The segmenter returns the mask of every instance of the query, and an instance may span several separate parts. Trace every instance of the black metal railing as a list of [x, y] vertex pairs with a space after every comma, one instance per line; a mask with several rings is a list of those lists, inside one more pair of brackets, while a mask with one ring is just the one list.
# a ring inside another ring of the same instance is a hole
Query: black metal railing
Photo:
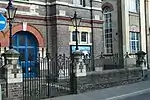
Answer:
[[50, 58], [48, 55], [44, 58], [45, 57], [39, 57], [35, 60], [26, 62], [27, 61], [20, 61], [20, 66], [24, 67], [26, 69], [22, 69], [25, 70], [23, 74], [23, 90], [24, 100], [35, 100], [45, 98], [49, 98], [64, 95], [70, 94], [72, 93], [71, 86], [71, 81], [70, 77], [71, 69], [72, 68], [71, 65], [72, 62], [70, 58], [69, 58], [64, 55], [60, 55], [54, 58]]
[[[102, 70], [114, 69], [118, 69], [119, 68], [118, 63], [118, 54], [102, 54], [104, 53], [101, 54], [97, 56], [95, 56], [94, 61], [94, 65], [95, 69], [97, 67], [104, 69]], [[88, 72], [92, 71], [92, 67], [91, 60], [93, 59], [89, 58], [84, 58], [84, 60], [87, 70], [86, 68], [87, 72]]]

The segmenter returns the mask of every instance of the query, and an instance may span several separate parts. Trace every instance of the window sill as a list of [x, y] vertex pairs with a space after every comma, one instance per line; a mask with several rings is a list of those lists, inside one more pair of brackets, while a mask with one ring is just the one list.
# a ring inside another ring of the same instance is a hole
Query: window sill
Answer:
[[73, 6], [80, 7], [85, 7], [85, 6], [78, 4], [73, 4]]
[[29, 0], [14, 0], [14, 2], [20, 2], [25, 3], [29, 3]]
[[[92, 43], [80, 43], [77, 45], [92, 45]], [[69, 45], [76, 45], [76, 42], [69, 42]]]
[[139, 16], [139, 13], [137, 12], [130, 12], [129, 10], [129, 15], [134, 15]]

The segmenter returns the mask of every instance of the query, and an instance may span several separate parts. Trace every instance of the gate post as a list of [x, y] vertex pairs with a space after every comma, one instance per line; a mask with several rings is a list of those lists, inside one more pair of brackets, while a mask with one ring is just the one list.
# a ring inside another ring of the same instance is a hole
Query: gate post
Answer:
[[72, 60], [73, 64], [72, 64], [71, 79], [71, 84], [72, 82], [71, 86], [72, 84], [71, 89], [73, 94], [77, 94], [77, 77], [84, 76], [86, 76], [86, 67], [83, 60], [83, 56], [84, 54], [80, 51], [78, 50], [72, 54]]
[[137, 60], [136, 63], [137, 67], [140, 67], [142, 71], [142, 76], [143, 78], [147, 77], [147, 72], [146, 74], [147, 70], [147, 66], [146, 63], [147, 63], [145, 59], [145, 57], [146, 53], [144, 51], [140, 51], [135, 54], [137, 56]]
[[22, 70], [20, 66], [18, 64], [19, 54], [20, 56], [19, 52], [13, 49], [8, 49], [10, 50], [7, 50], [4, 54], [6, 62], [6, 65], [4, 66], [5, 70], [6, 87], [6, 90], [4, 91], [6, 94], [6, 100], [22, 100], [23, 98], [23, 85], [22, 87], [23, 83], [22, 85], [23, 79], [22, 74]]

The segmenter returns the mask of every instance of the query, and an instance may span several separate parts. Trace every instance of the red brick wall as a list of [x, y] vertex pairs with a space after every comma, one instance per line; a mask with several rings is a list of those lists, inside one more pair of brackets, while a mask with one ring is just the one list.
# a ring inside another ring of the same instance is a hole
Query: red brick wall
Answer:
[[[44, 44], [44, 39], [42, 35], [38, 29], [35, 29], [37, 28], [28, 24], [27, 27], [26, 31], [27, 31], [33, 34], [36, 38], [38, 42], [39, 46], [40, 47], [44, 47], [45, 43]], [[5, 31], [7, 32], [0, 32], [0, 42], [2, 47], [8, 47], [9, 43], [9, 30]], [[23, 31], [23, 25], [22, 24], [18, 24], [18, 25], [13, 26], [12, 31], [13, 35], [16, 33], [20, 31]]]

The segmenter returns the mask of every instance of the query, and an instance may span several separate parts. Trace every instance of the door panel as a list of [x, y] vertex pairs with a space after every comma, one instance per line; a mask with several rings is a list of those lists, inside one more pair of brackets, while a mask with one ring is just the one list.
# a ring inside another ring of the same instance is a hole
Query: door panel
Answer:
[[18, 38], [19, 40], [19, 46], [25, 46], [26, 42], [26, 36], [22, 35], [17, 36], [20, 38]]

